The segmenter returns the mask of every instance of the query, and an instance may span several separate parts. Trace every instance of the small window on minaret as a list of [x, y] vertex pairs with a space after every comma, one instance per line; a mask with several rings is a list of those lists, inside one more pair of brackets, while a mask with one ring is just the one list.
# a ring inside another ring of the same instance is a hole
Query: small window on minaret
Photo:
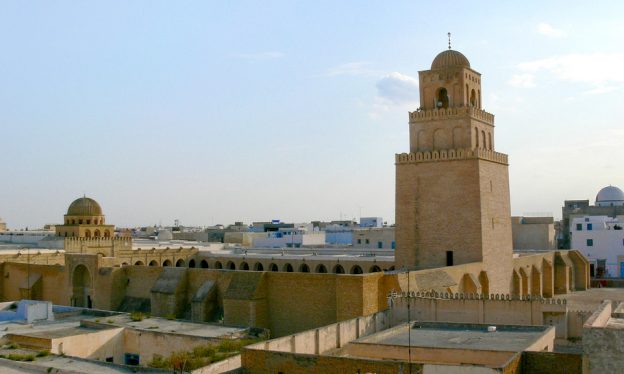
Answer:
[[449, 104], [449, 99], [447, 90], [445, 88], [441, 88], [437, 90], [436, 101], [436, 108], [440, 109], [441, 108], [448, 108]]
[[474, 89], [471, 91], [470, 100], [470, 105], [471, 107], [475, 107], [476, 105], [476, 93]]
[[453, 251], [446, 251], [446, 266], [453, 266]]

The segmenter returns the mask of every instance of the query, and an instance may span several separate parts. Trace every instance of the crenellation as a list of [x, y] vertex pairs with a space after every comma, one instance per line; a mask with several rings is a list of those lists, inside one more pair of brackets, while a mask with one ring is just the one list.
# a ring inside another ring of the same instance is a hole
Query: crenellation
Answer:
[[494, 123], [495, 116], [492, 114], [480, 109], [472, 107], [451, 107], [453, 108], [427, 109], [421, 109], [413, 112], [409, 112], [409, 122], [418, 121], [438, 120], [447, 119], [452, 119], [467, 115], [491, 125], [495, 124]]
[[446, 292], [412, 291], [407, 292], [405, 291], [398, 293], [394, 291], [390, 291], [387, 295], [387, 298], [400, 302], [404, 299], [424, 299], [469, 300], [498, 301], [516, 301], [533, 302], [542, 304], [559, 305], [567, 305], [567, 299], [563, 298], [547, 298], [537, 295], [515, 295], [507, 293], [486, 294], [471, 292], [460, 292], [452, 293]]
[[429, 162], [448, 161], [458, 160], [479, 159], [486, 160], [505, 165], [508, 165], [508, 155], [503, 153], [496, 152], [491, 150], [477, 148], [479, 149], [453, 149], [437, 151], [424, 151], [405, 153], [395, 154], [395, 164], [405, 164]]

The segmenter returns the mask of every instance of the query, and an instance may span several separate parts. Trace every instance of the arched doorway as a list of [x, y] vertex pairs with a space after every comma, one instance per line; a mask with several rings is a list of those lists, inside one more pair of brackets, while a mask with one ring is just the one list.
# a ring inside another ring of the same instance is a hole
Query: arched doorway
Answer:
[[272, 272], [277, 272], [279, 271], [278, 268], [277, 264], [273, 263], [271, 263], [269, 267], [269, 270]]
[[72, 276], [72, 283], [73, 289], [72, 294], [71, 305], [78, 307], [92, 308], [92, 302], [90, 293], [91, 291], [91, 279], [89, 271], [85, 265], [80, 264], [75, 267]]
[[231, 261], [229, 261], [226, 266], [227, 269], [232, 270], [236, 270], [236, 265]]
[[254, 265], [254, 270], [257, 271], [263, 271], [263, 267], [262, 263], [258, 262]]
[[172, 264], [171, 260], [167, 259], [164, 261], [162, 266], [164, 267], [168, 267], [172, 266]]
[[176, 267], [185, 267], [185, 265], [186, 265], [184, 260], [182, 259], [178, 259], [176, 263]]
[[291, 264], [288, 263], [283, 266], [283, 271], [286, 272], [293, 272], [294, 270]]
[[304, 263], [305, 264], [301, 264], [299, 268], [299, 272], [308, 273], [310, 272], [310, 269], [308, 265]]
[[521, 293], [520, 286], [520, 278], [516, 270], [514, 270], [512, 274], [512, 285], [511, 290], [512, 288], [512, 296], [518, 297]]
[[204, 259], [205, 260], [201, 260], [200, 265], [201, 268], [207, 268], [209, 267], [208, 262]]
[[484, 295], [489, 295], [489, 280], [486, 272], [485, 271], [481, 271], [478, 278], [479, 282], [481, 286], [481, 293]]
[[156, 260], [152, 260], [149, 262], [149, 266], [153, 267], [158, 266], [158, 262]]
[[243, 262], [239, 265], [239, 269], [242, 270], [249, 270], [249, 266], [247, 262]]
[[216, 261], [214, 265], [215, 269], [222, 269], [223, 267], [221, 262], [220, 261]]

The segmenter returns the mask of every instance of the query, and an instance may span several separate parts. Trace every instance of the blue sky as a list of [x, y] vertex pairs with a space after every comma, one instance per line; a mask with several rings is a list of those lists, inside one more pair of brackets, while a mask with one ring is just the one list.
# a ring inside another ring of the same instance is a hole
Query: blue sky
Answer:
[[441, 2], [285, 1], [167, 1], [73, 1], [0, 1], [0, 156], [4, 160], [0, 180], [0, 215], [12, 229], [61, 221], [69, 202], [85, 193], [101, 203], [110, 222], [120, 226], [180, 223], [198, 225], [274, 219], [301, 221], [378, 216], [394, 222], [394, 154], [408, 151], [407, 112], [418, 108], [418, 71], [428, 69], [435, 55], [446, 48], [446, 32], [452, 32], [453, 48], [465, 54], [482, 77], [484, 109], [496, 115], [496, 150], [509, 154], [512, 215], [546, 211], [558, 216], [564, 199], [592, 199], [601, 187], [611, 184], [624, 188], [624, 114], [624, 5], [617, 2], [499, 2]]

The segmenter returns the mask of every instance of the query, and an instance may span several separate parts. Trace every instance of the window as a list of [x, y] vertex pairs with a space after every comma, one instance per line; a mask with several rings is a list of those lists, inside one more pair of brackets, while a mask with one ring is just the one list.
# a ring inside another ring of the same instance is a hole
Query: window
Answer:
[[446, 251], [446, 266], [453, 266], [453, 251]]
[[582, 224], [578, 223], [577, 225], [576, 223], [576, 229], [577, 231], [581, 231], [582, 229]]
[[361, 244], [361, 239], [357, 239], [357, 243], [360, 244]]
[[[392, 240], [391, 247], [393, 250], [396, 249], [396, 243], [397, 242], [393, 241]], [[623, 241], [624, 243], [624, 240]]]
[[139, 354], [125, 353], [125, 364], [127, 365], [131, 365], [135, 366], [139, 365]]
[[594, 228], [593, 227], [592, 223], [588, 223], [587, 226], [587, 230], [590, 231]]
[[368, 239], [366, 239], [365, 242], [366, 244], [370, 244], [370, 240]]
[[593, 239], [587, 239], [586, 242], [587, 246], [591, 246], [589, 247], [593, 246]]
[[380, 249], [384, 248], [383, 247], [383, 242], [379, 241], [377, 244], [377, 248]]

